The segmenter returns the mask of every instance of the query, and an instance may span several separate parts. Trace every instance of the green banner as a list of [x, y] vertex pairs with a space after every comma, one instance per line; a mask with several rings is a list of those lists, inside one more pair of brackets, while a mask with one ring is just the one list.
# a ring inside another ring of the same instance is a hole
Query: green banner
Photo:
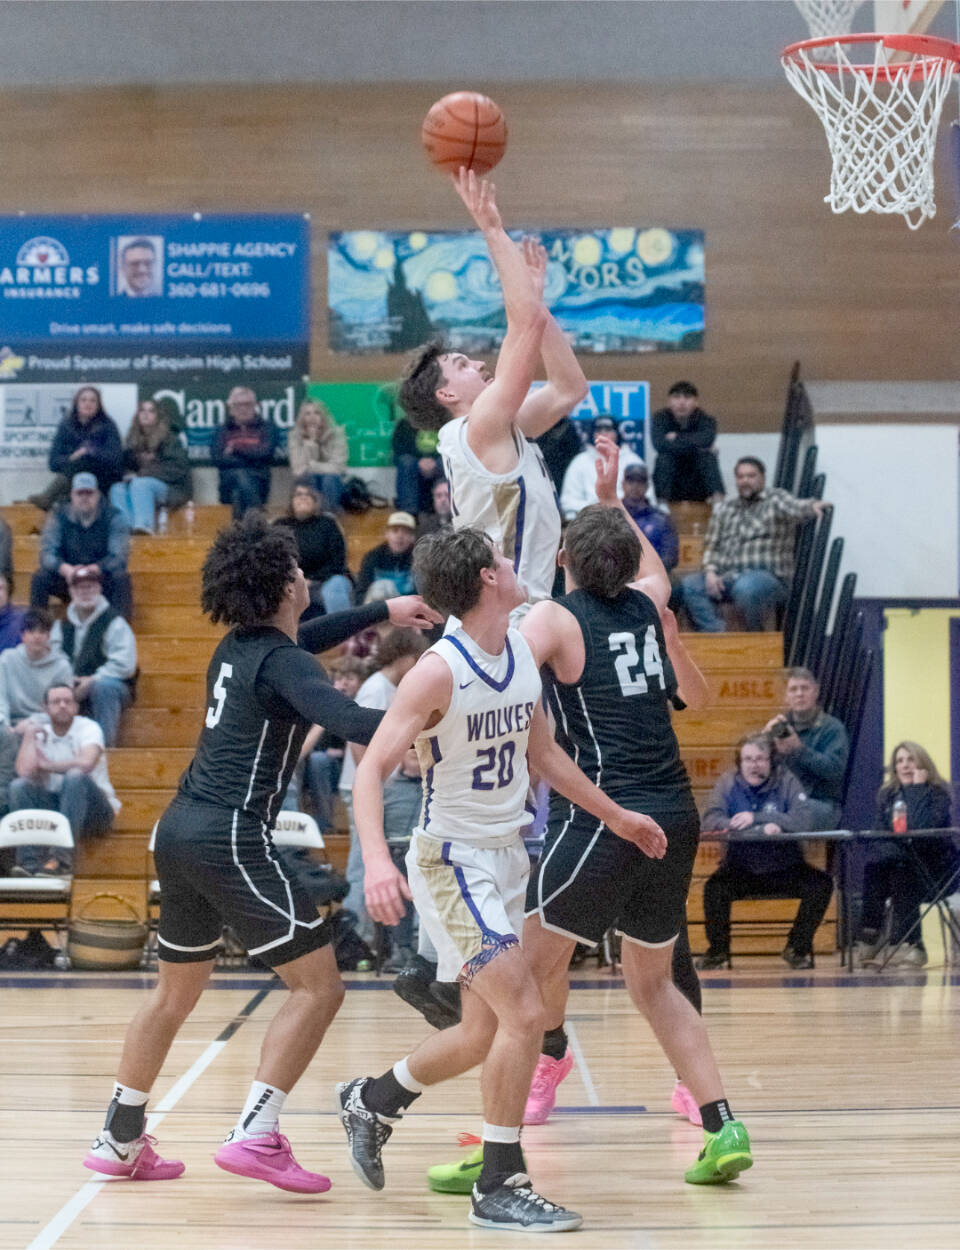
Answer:
[[379, 467], [392, 465], [391, 438], [396, 413], [395, 402], [396, 383], [324, 383], [311, 381], [306, 386], [307, 397], [319, 399], [328, 407], [335, 421], [346, 430], [349, 446], [349, 466], [354, 467]]
[[[285, 448], [287, 434], [294, 421], [301, 402], [306, 397], [319, 399], [327, 406], [336, 422], [344, 428], [348, 438], [350, 467], [379, 467], [392, 465], [391, 440], [394, 420], [396, 384], [310, 382], [304, 387], [300, 384], [273, 381], [253, 383], [264, 417], [278, 427], [281, 447]], [[209, 453], [215, 429], [226, 420], [226, 399], [231, 387], [203, 380], [183, 382], [175, 387], [139, 386], [138, 399], [155, 398], [166, 412], [174, 428], [183, 432], [191, 460], [198, 464], [209, 463]]]

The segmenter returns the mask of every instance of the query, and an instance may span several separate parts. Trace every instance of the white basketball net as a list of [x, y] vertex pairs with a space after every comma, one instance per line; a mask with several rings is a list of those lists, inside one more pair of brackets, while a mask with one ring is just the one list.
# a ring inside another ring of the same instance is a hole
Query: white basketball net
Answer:
[[[807, 23], [811, 38], [817, 38], [850, 33], [853, 16], [865, 0], [795, 0], [796, 6]], [[811, 51], [815, 59], [821, 60], [825, 54], [829, 54], [829, 49], [816, 48]]]
[[[817, 113], [827, 136], [833, 164], [829, 194], [824, 198], [836, 214], [846, 211], [902, 214], [911, 230], [935, 215], [933, 161], [939, 117], [957, 65], [941, 57], [916, 55], [906, 62], [893, 63], [894, 54], [876, 42], [873, 66], [852, 63], [842, 42], [829, 46], [830, 61], [814, 60], [808, 49], [800, 47], [782, 61], [789, 82]], [[856, 56], [871, 45], [849, 45]]]

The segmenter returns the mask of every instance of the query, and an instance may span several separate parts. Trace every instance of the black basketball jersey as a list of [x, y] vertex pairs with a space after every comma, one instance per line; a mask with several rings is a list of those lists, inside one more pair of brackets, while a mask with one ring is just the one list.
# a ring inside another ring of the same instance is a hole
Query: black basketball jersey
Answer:
[[548, 685], [551, 708], [556, 721], [558, 742], [588, 777], [613, 799], [643, 812], [681, 810], [693, 804], [688, 780], [668, 709], [678, 687], [655, 605], [644, 593], [626, 588], [616, 599], [606, 600], [580, 589], [564, 596], [558, 601], [578, 619], [585, 645], [585, 666], [579, 681], [568, 686], [552, 678]]
[[191, 799], [241, 811], [271, 826], [281, 804], [310, 723], [281, 697], [262, 697], [257, 691], [257, 677], [266, 658], [279, 647], [297, 650], [295, 642], [273, 626], [231, 630], [218, 644], [206, 673], [207, 705], [204, 725], [193, 761], [181, 779], [178, 792]]

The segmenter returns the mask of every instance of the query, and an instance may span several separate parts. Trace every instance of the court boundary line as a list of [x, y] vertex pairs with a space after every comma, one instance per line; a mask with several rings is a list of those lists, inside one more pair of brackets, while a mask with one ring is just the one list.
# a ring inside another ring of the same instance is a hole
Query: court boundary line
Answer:
[[572, 1021], [567, 1020], [565, 1027], [569, 1044], [582, 1080], [590, 1105], [594, 1107], [600, 1107], [600, 1100], [575, 1027]]
[[[258, 990], [234, 1018], [208, 1045], [202, 1053], [156, 1105], [156, 1109], [147, 1116], [146, 1131], [151, 1132], [219, 1055], [234, 1035], [278, 983], [275, 978], [271, 983]], [[107, 1183], [114, 1183], [105, 1178], [87, 1181], [79, 1189], [55, 1214], [28, 1245], [25, 1250], [50, 1250]]]

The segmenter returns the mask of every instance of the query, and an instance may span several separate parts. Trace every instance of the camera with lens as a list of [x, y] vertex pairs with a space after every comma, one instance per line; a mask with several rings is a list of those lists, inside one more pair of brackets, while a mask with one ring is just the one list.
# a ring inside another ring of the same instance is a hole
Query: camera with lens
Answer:
[[785, 720], [780, 720], [775, 723], [770, 732], [772, 737], [778, 739], [782, 739], [790, 736], [793, 731], [789, 723]]

